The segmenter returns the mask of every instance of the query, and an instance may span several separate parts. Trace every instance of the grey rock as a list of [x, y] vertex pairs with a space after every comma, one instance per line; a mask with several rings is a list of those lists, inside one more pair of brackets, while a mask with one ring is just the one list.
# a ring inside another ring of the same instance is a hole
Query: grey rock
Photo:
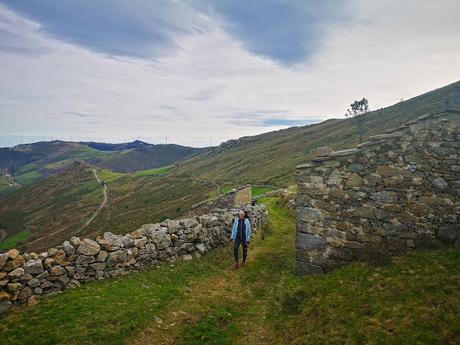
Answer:
[[312, 208], [303, 206], [297, 206], [296, 208], [297, 216], [297, 220], [304, 221], [315, 221], [320, 218], [321, 218], [321, 211], [317, 209]]
[[348, 171], [355, 172], [360, 172], [364, 170], [364, 168], [363, 164], [359, 163], [351, 163], [347, 168]]
[[7, 284], [7, 290], [12, 293], [15, 293], [19, 291], [23, 286], [21, 283], [11, 283]]
[[90, 256], [98, 254], [99, 250], [100, 250], [100, 246], [96, 241], [89, 239], [85, 239], [83, 240], [82, 240], [77, 250], [81, 254]]
[[433, 186], [438, 189], [446, 189], [448, 187], [448, 183], [447, 182], [444, 178], [440, 177], [433, 179], [432, 182]]
[[62, 266], [58, 265], [57, 265], [50, 268], [50, 275], [53, 276], [60, 276], [66, 274], [67, 271]]
[[81, 241], [80, 241], [79, 237], [73, 236], [72, 236], [70, 240], [70, 242], [75, 248], [79, 246]]
[[323, 273], [323, 269], [320, 266], [316, 265], [306, 262], [297, 262], [296, 269], [296, 273], [302, 275], [320, 274]]
[[99, 262], [105, 262], [106, 258], [108, 257], [108, 253], [106, 251], [102, 250], [98, 253], [97, 260]]
[[106, 264], [101, 262], [97, 262], [97, 263], [90, 264], [90, 267], [97, 271], [101, 271], [105, 269], [106, 265]]
[[8, 277], [13, 278], [18, 278], [22, 277], [25, 273], [24, 269], [20, 267], [17, 268], [8, 273]]
[[167, 231], [161, 230], [156, 232], [155, 233], [153, 237], [152, 235], [152, 240], [155, 244], [157, 249], [160, 250], [162, 250], [169, 247], [171, 244], [171, 240], [170, 235], [165, 232]]
[[135, 241], [134, 239], [130, 237], [125, 236], [122, 238], [123, 242], [125, 248], [131, 248], [135, 246]]
[[12, 303], [9, 301], [2, 301], [4, 302], [0, 302], [0, 315], [2, 315], [8, 311], [12, 306]]
[[396, 201], [397, 197], [397, 196], [395, 192], [387, 191], [386, 190], [384, 191], [377, 192], [371, 195], [371, 199], [375, 200], [376, 201], [385, 203], [392, 202]]
[[145, 237], [141, 237], [143, 238], [139, 238], [134, 240], [135, 244], [136, 247], [139, 248], [143, 247], [147, 242], [149, 240]]
[[40, 286], [40, 281], [36, 278], [30, 280], [27, 282], [27, 286], [28, 285], [32, 288], [34, 288]]
[[33, 295], [33, 291], [32, 290], [30, 287], [25, 287], [19, 292], [18, 297], [17, 295], [18, 300], [24, 300]]
[[96, 261], [94, 257], [95, 256], [79, 255], [76, 261], [77, 266], [78, 265], [87, 266], [90, 264], [95, 262]]
[[202, 243], [197, 243], [199, 244], [195, 244], [195, 248], [202, 254], [206, 253], [206, 246]]
[[127, 251], [123, 249], [121, 250], [120, 250], [113, 252], [110, 253], [108, 258], [108, 262], [115, 264], [118, 263], [122, 263], [127, 261]]
[[42, 280], [46, 279], [50, 276], [48, 271], [45, 271], [35, 277], [37, 279]]
[[327, 246], [327, 242], [325, 238], [320, 236], [313, 235], [304, 233], [297, 233], [296, 238], [296, 248], [299, 249], [325, 249]]
[[438, 238], [442, 241], [448, 244], [452, 244], [454, 243], [456, 239], [460, 237], [460, 227], [454, 225], [452, 226], [441, 226], [438, 231]]
[[451, 165], [450, 167], [450, 171], [451, 170], [454, 172], [460, 173], [460, 165]]
[[43, 272], [44, 270], [43, 266], [42, 261], [41, 259], [32, 259], [25, 262], [24, 267], [25, 272], [32, 274], [39, 274]]
[[190, 228], [197, 225], [199, 223], [195, 220], [197, 219], [189, 218], [179, 219], [179, 223], [182, 227], [189, 228]]
[[49, 257], [51, 257], [55, 255], [57, 253], [58, 249], [56, 248], [49, 248], [47, 252]]
[[69, 256], [74, 255], [76, 251], [74, 246], [69, 242], [71, 241], [64, 241], [62, 245], [62, 247], [68, 257]]
[[105, 232], [103, 236], [103, 238], [109, 242], [112, 246], [119, 247], [123, 247], [123, 236], [121, 235], [116, 235], [110, 232]]

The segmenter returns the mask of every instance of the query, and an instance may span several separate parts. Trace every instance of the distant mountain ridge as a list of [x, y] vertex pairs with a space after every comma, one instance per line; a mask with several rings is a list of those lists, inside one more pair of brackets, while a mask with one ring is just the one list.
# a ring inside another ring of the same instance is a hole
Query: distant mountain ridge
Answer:
[[[105, 168], [117, 172], [131, 172], [142, 170], [151, 169], [173, 164], [178, 161], [202, 151], [204, 149], [171, 144], [150, 144], [137, 140], [132, 142], [115, 144], [91, 142], [69, 142], [56, 140], [47, 142], [39, 142], [28, 144], [22, 144], [9, 148], [0, 148], [0, 171], [4, 171], [17, 178], [20, 185], [26, 185], [43, 177], [58, 173], [70, 167], [76, 161], [84, 162], [101, 168]], [[0, 186], [0, 194], [3, 192]]]

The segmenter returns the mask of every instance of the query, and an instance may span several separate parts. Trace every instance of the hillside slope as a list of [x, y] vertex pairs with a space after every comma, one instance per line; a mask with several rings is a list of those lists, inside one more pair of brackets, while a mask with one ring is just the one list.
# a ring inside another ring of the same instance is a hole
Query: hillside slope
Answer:
[[[317, 124], [286, 129], [238, 139], [223, 143], [219, 147], [202, 149], [199, 153], [175, 162], [173, 168], [165, 169], [160, 173], [147, 171], [140, 173], [113, 173], [109, 170], [101, 171], [101, 177], [107, 183], [109, 198], [108, 207], [85, 229], [86, 235], [109, 231], [120, 233], [131, 231], [146, 223], [156, 222], [165, 218], [177, 218], [186, 212], [191, 206], [216, 194], [217, 188], [232, 187], [245, 183], [285, 186], [293, 183], [295, 176], [295, 166], [304, 163], [313, 156], [314, 149], [321, 146], [328, 146], [334, 149], [342, 149], [354, 146], [358, 139], [355, 120], [351, 119], [333, 119]], [[460, 108], [460, 81], [447, 86], [379, 110], [368, 113], [364, 118], [364, 138], [398, 126], [429, 112], [438, 112], [447, 108]], [[12, 202], [11, 196], [0, 198], [0, 209], [16, 212], [25, 209], [37, 214], [44, 212], [41, 208], [30, 210], [19, 202]], [[36, 228], [53, 228], [44, 218], [37, 217], [32, 214], [31, 219], [41, 219], [32, 226]], [[13, 197], [20, 200], [19, 195], [32, 195], [27, 187], [15, 193], [19, 193]], [[75, 217], [81, 218], [78, 208], [74, 208]], [[11, 233], [16, 233], [18, 229], [6, 228]], [[108, 153], [110, 147], [103, 151], [98, 152]], [[0, 212], [0, 224], [4, 223]], [[84, 200], [80, 207], [86, 208]], [[60, 206], [64, 208], [68, 206], [64, 203]], [[53, 217], [60, 217], [58, 212]]]
[[[342, 149], [352, 147], [358, 143], [358, 137], [355, 121], [351, 119], [335, 119], [316, 124], [290, 128], [249, 137], [245, 137], [224, 143], [214, 149], [205, 151], [180, 163], [176, 174], [183, 176], [191, 176], [198, 171], [202, 178], [219, 180], [231, 183], [244, 183], [253, 182], [283, 185], [293, 182], [295, 166], [304, 162], [311, 158], [315, 148], [322, 146], [328, 146], [334, 149]], [[363, 139], [400, 125], [416, 118], [428, 112], [438, 112], [448, 108], [460, 109], [460, 81], [447, 86], [379, 110], [369, 112], [364, 118], [363, 126], [364, 130]]]

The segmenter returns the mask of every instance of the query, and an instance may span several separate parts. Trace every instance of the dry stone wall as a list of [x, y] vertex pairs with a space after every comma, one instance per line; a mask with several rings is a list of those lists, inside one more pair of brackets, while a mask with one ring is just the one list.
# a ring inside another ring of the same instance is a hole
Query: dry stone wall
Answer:
[[426, 115], [395, 130], [374, 137], [352, 149], [333, 152], [323, 151], [323, 155], [306, 164], [297, 167], [298, 194], [296, 201], [297, 227], [296, 243], [297, 263], [296, 271], [300, 274], [312, 274], [326, 272], [355, 260], [370, 260], [400, 254], [412, 249], [434, 245], [441, 242], [460, 248], [460, 112], [452, 110], [443, 113]]
[[[22, 253], [14, 249], [0, 255], [0, 315], [16, 303], [35, 304], [40, 296], [53, 295], [64, 290], [78, 287], [81, 283], [124, 275], [147, 266], [154, 265], [161, 261], [192, 260], [194, 256], [200, 256], [208, 251], [229, 241], [232, 222], [237, 215], [239, 209], [216, 209], [211, 212], [196, 217], [173, 220], [166, 220], [160, 223], [146, 224], [139, 229], [125, 235], [118, 235], [107, 232], [95, 239], [73, 237], [59, 246], [42, 253]], [[254, 233], [267, 222], [267, 211], [264, 205], [246, 206]]]

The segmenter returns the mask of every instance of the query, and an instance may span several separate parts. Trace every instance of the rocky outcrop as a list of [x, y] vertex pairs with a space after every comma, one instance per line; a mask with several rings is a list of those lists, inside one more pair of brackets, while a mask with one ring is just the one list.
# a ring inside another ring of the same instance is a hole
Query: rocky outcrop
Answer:
[[[173, 220], [166, 220], [160, 223], [146, 224], [131, 233], [120, 235], [107, 232], [95, 239], [81, 239], [75, 236], [58, 247], [49, 249], [42, 253], [22, 253], [14, 249], [0, 255], [0, 315], [13, 305], [20, 303], [30, 305], [35, 304], [38, 298], [78, 287], [84, 282], [121, 276], [150, 265], [155, 265], [162, 261], [171, 262], [178, 260], [192, 260], [194, 256], [199, 256], [229, 241], [232, 222], [239, 210], [238, 209], [216, 209], [209, 213], [196, 217]], [[267, 220], [267, 211], [264, 205], [246, 206], [254, 231], [258, 231]]]
[[304, 274], [326, 272], [355, 260], [371, 260], [376, 257], [397, 255], [416, 248], [431, 246], [441, 242], [460, 248], [460, 111], [449, 111], [443, 113], [426, 115], [393, 131], [371, 137], [355, 148], [335, 152], [323, 149], [318, 156], [306, 164], [297, 167], [298, 196], [296, 201], [297, 221], [297, 273]]

